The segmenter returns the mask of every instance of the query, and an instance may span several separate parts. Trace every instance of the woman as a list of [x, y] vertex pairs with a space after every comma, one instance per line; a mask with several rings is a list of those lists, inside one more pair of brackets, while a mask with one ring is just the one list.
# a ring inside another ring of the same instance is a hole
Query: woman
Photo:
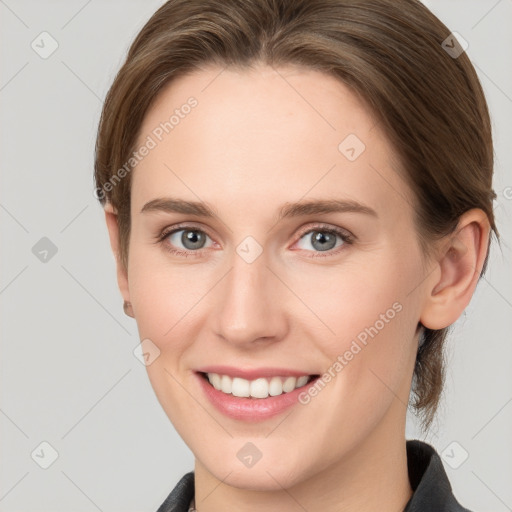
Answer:
[[106, 98], [98, 133], [95, 168], [96, 194], [104, 207], [125, 312], [136, 319], [151, 384], [166, 414], [196, 457], [194, 471], [184, 475], [158, 512], [240, 510], [465, 511], [454, 496], [437, 452], [425, 442], [405, 440], [405, 422], [409, 396], [426, 432], [435, 415], [443, 383], [443, 347], [447, 331], [465, 309], [486, 266], [491, 235], [497, 235], [492, 206], [493, 149], [488, 109], [477, 75], [457, 38], [417, 0], [226, 0], [170, 0], [159, 9], [138, 34]]

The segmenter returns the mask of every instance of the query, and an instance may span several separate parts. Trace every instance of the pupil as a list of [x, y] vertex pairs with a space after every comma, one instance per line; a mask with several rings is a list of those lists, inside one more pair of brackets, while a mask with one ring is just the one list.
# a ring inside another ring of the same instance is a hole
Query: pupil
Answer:
[[[334, 235], [330, 233], [322, 232], [316, 231], [318, 232], [313, 232], [313, 247], [321, 251], [332, 249], [335, 245], [336, 240]], [[320, 242], [319, 246], [314, 245], [316, 242]]]
[[201, 248], [202, 243], [204, 243], [204, 238], [203, 234], [196, 231], [184, 231], [182, 237], [182, 241], [183, 245], [189, 249], [196, 249]]

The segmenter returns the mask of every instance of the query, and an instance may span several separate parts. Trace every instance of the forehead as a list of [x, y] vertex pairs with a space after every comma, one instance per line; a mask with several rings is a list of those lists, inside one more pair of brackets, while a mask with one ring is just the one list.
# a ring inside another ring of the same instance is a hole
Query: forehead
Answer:
[[261, 65], [249, 70], [209, 67], [181, 77], [165, 87], [147, 113], [139, 133], [137, 148], [151, 139], [153, 147], [133, 171], [132, 200], [135, 208], [144, 202], [166, 194], [216, 204], [221, 200], [247, 210], [250, 205], [276, 206], [308, 196], [340, 196], [346, 199], [364, 200], [377, 209], [385, 209], [401, 195], [400, 206], [402, 210], [412, 204], [411, 192], [396, 171], [398, 161], [373, 115], [350, 88], [333, 77], [317, 71], [295, 67], [275, 68]]

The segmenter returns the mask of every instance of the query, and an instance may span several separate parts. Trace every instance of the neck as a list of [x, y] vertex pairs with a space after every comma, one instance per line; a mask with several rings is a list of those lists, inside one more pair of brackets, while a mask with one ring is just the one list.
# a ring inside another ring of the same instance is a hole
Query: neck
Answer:
[[[412, 493], [408, 476], [405, 431], [405, 414], [398, 409], [405, 407], [399, 400], [395, 400], [380, 424], [363, 442], [356, 446], [338, 462], [286, 489], [265, 491], [241, 489], [227, 484], [217, 478], [196, 459], [195, 470], [195, 502], [198, 512], [219, 512], [227, 510], [239, 510], [245, 512], [253, 512], [264, 510], [279, 510], [283, 512], [301, 512], [305, 510], [321, 510], [325, 512], [372, 512], [376, 510], [383, 512], [402, 512]], [[403, 416], [403, 422], [398, 426], [395, 418]]]

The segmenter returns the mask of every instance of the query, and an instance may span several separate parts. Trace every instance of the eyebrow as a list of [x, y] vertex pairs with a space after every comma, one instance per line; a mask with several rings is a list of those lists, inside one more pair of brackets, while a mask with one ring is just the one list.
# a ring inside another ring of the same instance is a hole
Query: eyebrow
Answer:
[[[285, 203], [280, 209], [278, 213], [278, 221], [288, 218], [317, 214], [340, 213], [350, 212], [351, 213], [359, 213], [373, 216], [378, 218], [377, 212], [368, 206], [352, 200], [326, 199], [322, 200], [309, 200], [292, 203]], [[167, 213], [180, 213], [193, 215], [208, 218], [218, 217], [217, 211], [206, 202], [188, 201], [176, 198], [166, 198], [156, 198], [146, 203], [141, 210], [141, 213], [159, 211]]]

